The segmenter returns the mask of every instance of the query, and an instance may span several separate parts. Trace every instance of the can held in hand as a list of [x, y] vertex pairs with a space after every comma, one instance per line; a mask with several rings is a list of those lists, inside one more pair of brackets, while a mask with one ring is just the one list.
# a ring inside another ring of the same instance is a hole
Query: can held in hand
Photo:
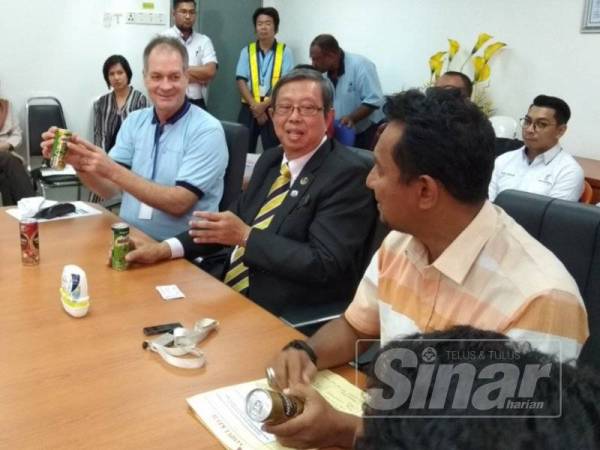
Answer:
[[120, 222], [112, 225], [113, 238], [111, 258], [111, 267], [116, 270], [122, 271], [128, 269], [128, 264], [125, 258], [126, 255], [129, 251], [130, 246], [129, 233], [129, 225], [125, 223]]
[[65, 167], [65, 158], [68, 151], [67, 142], [72, 138], [72, 133], [70, 130], [58, 128], [56, 130], [53, 144], [52, 149], [50, 161], [50, 168], [58, 170], [63, 170]]
[[38, 220], [31, 218], [24, 218], [19, 222], [22, 264], [29, 266], [38, 265], [40, 257], [39, 250], [39, 231]]
[[260, 422], [268, 422], [274, 424], [282, 423], [302, 413], [304, 406], [302, 399], [267, 389], [257, 388], [249, 392], [246, 398], [246, 413], [253, 421]]

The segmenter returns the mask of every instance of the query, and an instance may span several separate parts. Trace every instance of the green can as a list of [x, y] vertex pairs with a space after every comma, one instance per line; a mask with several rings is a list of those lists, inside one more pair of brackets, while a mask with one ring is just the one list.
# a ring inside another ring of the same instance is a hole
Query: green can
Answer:
[[70, 130], [58, 128], [55, 133], [54, 141], [53, 143], [50, 161], [50, 168], [57, 170], [63, 170], [65, 167], [65, 158], [68, 151], [67, 142], [72, 138], [72, 133]]
[[113, 238], [111, 258], [111, 267], [116, 270], [121, 271], [127, 270], [128, 264], [125, 258], [126, 254], [128, 253], [130, 248], [129, 231], [129, 225], [121, 222], [112, 225]]

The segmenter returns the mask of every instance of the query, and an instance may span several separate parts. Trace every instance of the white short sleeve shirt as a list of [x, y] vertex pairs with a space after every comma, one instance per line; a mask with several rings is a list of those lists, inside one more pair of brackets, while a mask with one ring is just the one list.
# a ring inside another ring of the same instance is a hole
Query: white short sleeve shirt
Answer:
[[[210, 37], [194, 31], [186, 41], [177, 27], [175, 25], [163, 33], [163, 35], [177, 38], [185, 46], [188, 53], [188, 64], [191, 66], [198, 66], [207, 64], [212, 62], [218, 64], [215, 50]], [[197, 83], [190, 82], [186, 92], [188, 97], [196, 100], [202, 98], [206, 100], [208, 91], [207, 87]]]
[[525, 152], [525, 147], [502, 154], [496, 158], [489, 190], [489, 198], [492, 202], [500, 192], [509, 189], [514, 189], [571, 201], [578, 201], [583, 191], [584, 179], [584, 171], [573, 157], [558, 144], [538, 156], [530, 163]]

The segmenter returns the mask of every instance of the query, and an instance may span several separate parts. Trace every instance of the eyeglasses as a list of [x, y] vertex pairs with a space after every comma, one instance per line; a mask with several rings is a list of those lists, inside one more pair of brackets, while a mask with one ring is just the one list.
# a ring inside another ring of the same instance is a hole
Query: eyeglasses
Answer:
[[177, 14], [181, 16], [192, 16], [196, 15], [196, 11], [194, 10], [176, 10], [176, 14]]
[[533, 126], [533, 130], [536, 131], [543, 131], [550, 126], [555, 125], [557, 124], [543, 121], [533, 121], [528, 117], [524, 117], [520, 119], [520, 124], [523, 129], [529, 128], [532, 124]]
[[290, 104], [277, 104], [273, 110], [274, 114], [282, 116], [287, 116], [292, 115], [293, 111], [297, 109], [300, 115], [306, 117], [314, 116], [324, 109], [323, 107], [318, 107], [314, 105], [300, 105], [298, 106]]

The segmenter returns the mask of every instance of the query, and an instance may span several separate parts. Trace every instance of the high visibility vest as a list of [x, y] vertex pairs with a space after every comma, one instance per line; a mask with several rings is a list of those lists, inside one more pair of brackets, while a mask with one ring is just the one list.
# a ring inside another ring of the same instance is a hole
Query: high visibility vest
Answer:
[[[257, 103], [261, 101], [259, 83], [260, 83], [258, 58], [259, 58], [256, 42], [251, 42], [248, 46], [251, 86], [251, 92], [254, 99]], [[271, 80], [271, 91], [280, 79], [283, 61], [283, 55], [285, 47], [285, 44], [281, 43], [276, 43], [275, 56]], [[242, 102], [246, 102], [245, 101], [242, 97]]]

